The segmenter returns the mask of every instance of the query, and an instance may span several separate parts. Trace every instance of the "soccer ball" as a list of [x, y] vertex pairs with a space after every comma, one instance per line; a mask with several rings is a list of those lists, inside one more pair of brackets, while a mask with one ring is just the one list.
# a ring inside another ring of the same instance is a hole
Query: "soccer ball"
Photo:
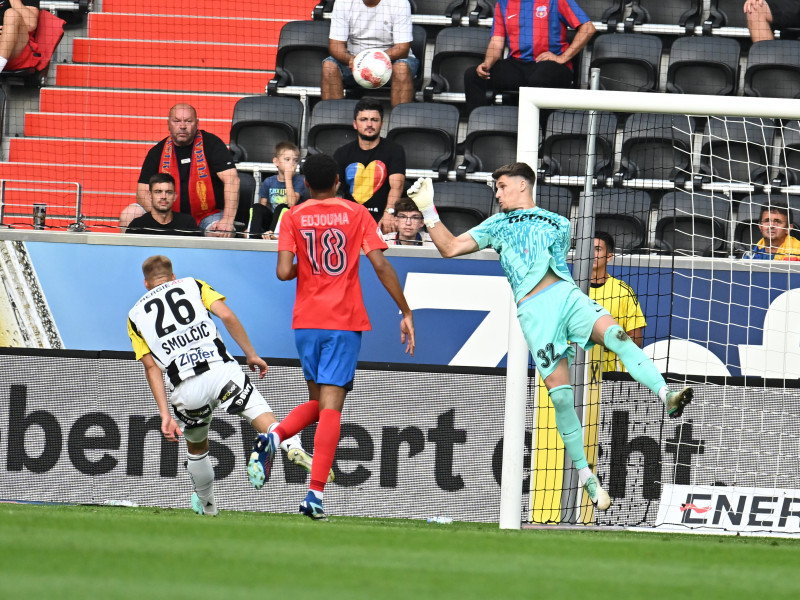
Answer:
[[361, 86], [368, 89], [373, 89], [378, 88], [384, 85], [390, 80], [392, 71], [392, 64], [390, 59], [386, 53], [380, 50], [370, 49], [361, 52], [354, 58], [353, 73], [355, 81]]

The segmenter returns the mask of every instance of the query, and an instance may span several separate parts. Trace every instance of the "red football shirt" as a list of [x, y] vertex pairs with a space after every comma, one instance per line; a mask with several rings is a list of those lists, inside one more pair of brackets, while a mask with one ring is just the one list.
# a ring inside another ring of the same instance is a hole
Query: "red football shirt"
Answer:
[[308, 200], [292, 208], [282, 218], [279, 237], [279, 250], [290, 251], [296, 255], [298, 267], [296, 295], [292, 325], [294, 329], [322, 329], [356, 331], [370, 330], [371, 326], [363, 301], [359, 276], [359, 261], [361, 249], [366, 254], [373, 250], [388, 248], [372, 215], [360, 204], [339, 198], [331, 198], [326, 200]]

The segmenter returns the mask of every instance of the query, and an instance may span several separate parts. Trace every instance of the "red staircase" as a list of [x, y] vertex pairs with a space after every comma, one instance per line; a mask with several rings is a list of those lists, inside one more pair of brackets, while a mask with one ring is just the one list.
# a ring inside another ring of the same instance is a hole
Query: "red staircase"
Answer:
[[228, 142], [233, 105], [242, 96], [262, 93], [273, 74], [279, 32], [285, 21], [309, 19], [316, 0], [289, 2], [242, 0], [236, 2], [164, 0], [149, 6], [139, 0], [103, 0], [103, 12], [88, 14], [88, 37], [74, 40], [72, 63], [55, 65], [55, 87], [41, 89], [39, 111], [25, 114], [24, 137], [11, 139], [8, 161], [0, 163], [0, 179], [31, 182], [6, 184], [6, 224], [30, 227], [33, 202], [48, 203], [48, 225], [61, 230], [74, 220], [75, 183], [82, 185], [85, 222], [92, 231], [116, 231], [118, 215], [123, 208], [134, 201], [139, 170], [148, 148], [167, 135], [166, 119], [170, 107], [179, 102], [188, 102], [197, 108], [200, 126]]

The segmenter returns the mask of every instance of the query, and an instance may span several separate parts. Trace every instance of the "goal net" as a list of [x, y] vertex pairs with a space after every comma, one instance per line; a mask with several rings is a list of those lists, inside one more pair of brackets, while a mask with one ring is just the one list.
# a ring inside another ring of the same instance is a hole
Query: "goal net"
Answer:
[[[530, 523], [594, 525], [767, 534], [800, 533], [800, 388], [800, 261], [798, 230], [789, 228], [800, 206], [800, 127], [796, 102], [776, 99], [654, 94], [601, 91], [524, 89], [520, 95], [518, 157], [538, 169], [537, 204], [551, 210], [568, 211], [574, 236], [573, 275], [592, 295], [603, 294], [607, 308], [654, 361], [673, 388], [693, 385], [696, 398], [679, 419], [667, 419], [662, 403], [596, 347], [573, 371], [577, 410], [583, 420], [587, 458], [614, 501], [608, 512], [595, 511], [579, 488], [571, 461], [565, 457], [545, 388], [525, 375], [527, 350], [521, 338], [512, 336], [505, 429], [506, 443], [501, 500], [501, 527], [515, 527], [510, 509], [518, 505], [523, 447], [522, 391], [538, 386], [531, 447]], [[596, 248], [600, 230], [608, 234], [615, 249]], [[587, 138], [595, 151], [587, 155]]]

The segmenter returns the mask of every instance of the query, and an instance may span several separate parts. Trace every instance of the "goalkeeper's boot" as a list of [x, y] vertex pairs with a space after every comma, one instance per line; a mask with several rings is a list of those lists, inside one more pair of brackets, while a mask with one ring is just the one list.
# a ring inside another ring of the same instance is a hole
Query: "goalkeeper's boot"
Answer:
[[300, 505], [299, 512], [309, 517], [314, 520], [321, 521], [326, 521], [328, 520], [322, 506], [322, 503], [310, 490], [307, 495]]
[[[290, 445], [287, 455], [289, 460], [296, 465], [297, 465], [304, 469], [311, 474], [312, 462], [312, 458], [300, 445]], [[332, 468], [328, 474], [327, 483], [334, 481], [334, 473]]]
[[677, 418], [681, 416], [685, 406], [691, 402], [693, 398], [693, 390], [690, 386], [678, 391], [667, 392], [666, 405], [669, 418]]
[[599, 480], [597, 479], [596, 475], [592, 474], [587, 481], [583, 484], [583, 488], [596, 508], [605, 511], [610, 507], [611, 503], [610, 497], [600, 484]]
[[193, 511], [199, 515], [212, 516], [217, 516], [219, 512], [214, 501], [204, 503], [195, 491], [191, 498], [191, 506]]
[[258, 435], [254, 443], [253, 448], [248, 461], [247, 470], [248, 477], [252, 485], [257, 489], [261, 489], [268, 478], [271, 468], [275, 453], [275, 445], [273, 440], [273, 436], [263, 433]]

